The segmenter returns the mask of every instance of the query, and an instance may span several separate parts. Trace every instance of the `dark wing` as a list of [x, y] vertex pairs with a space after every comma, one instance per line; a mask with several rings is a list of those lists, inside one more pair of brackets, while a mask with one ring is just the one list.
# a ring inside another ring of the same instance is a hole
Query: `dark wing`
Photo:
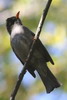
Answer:
[[[35, 70], [32, 66], [31, 68], [32, 64], [31, 66], [27, 66], [29, 67], [27, 68], [30, 74], [35, 78], [36, 76], [34, 72]], [[12, 48], [12, 49], [15, 54], [22, 64], [24, 65], [24, 63], [17, 54], [13, 47]], [[25, 71], [25, 73], [26, 73], [26, 72]]]
[[12, 49], [17, 58], [20, 60], [23, 65], [24, 65], [24, 63], [17, 54], [16, 51], [16, 49], [15, 51], [12, 45]]
[[54, 66], [54, 63], [50, 55], [45, 47], [39, 39], [37, 41], [38, 50], [40, 51], [40, 54], [41, 52], [44, 57], [47, 63], [48, 62], [50, 61]]
[[[41, 54], [42, 54], [46, 61], [47, 62], [49, 62], [50, 61], [53, 65], [54, 63], [50, 55], [40, 40], [39, 38], [37, 41], [37, 47], [36, 47]], [[33, 38], [35, 34], [26, 27], [24, 25], [24, 29], [28, 32], [28, 31], [31, 32], [27, 34], [33, 35], [32, 36]]]

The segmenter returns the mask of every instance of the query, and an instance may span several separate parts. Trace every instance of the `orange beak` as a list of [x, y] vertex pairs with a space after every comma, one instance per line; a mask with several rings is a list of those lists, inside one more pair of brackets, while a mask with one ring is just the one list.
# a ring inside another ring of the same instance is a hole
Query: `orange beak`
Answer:
[[20, 10], [16, 15], [17, 20], [19, 18]]

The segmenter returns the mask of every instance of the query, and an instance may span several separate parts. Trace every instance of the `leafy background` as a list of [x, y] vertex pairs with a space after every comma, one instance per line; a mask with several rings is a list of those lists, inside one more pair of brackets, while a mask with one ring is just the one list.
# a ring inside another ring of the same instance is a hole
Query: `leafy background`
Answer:
[[[57, 78], [62, 84], [62, 85], [60, 88], [56, 89], [52, 92], [50, 94], [46, 94], [44, 86], [40, 79], [36, 71], [37, 77], [35, 80], [28, 72], [25, 75], [19, 90], [17, 96], [16, 95], [16, 100], [37, 100], [66, 100], [67, 96], [67, 0], [53, 0], [50, 9], [43, 27], [42, 32], [40, 38], [43, 44], [44, 44], [51, 55], [55, 63], [55, 65], [54, 66], [49, 63], [48, 64], [49, 67], [54, 74]], [[13, 89], [17, 80], [17, 78], [23, 66], [22, 65], [18, 59], [17, 59], [12, 50], [10, 46], [10, 38], [7, 32], [6, 27], [6, 19], [9, 17], [14, 16], [19, 10], [20, 12], [20, 17], [22, 21], [22, 23], [30, 29], [35, 33], [37, 26], [39, 22], [40, 17], [45, 6], [47, 2], [47, 0], [0, 0], [0, 100], [8, 100]]]

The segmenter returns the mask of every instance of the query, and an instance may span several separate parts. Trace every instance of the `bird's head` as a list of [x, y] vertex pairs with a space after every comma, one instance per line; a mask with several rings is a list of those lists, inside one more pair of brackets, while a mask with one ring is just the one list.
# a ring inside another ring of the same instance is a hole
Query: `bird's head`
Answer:
[[17, 16], [13, 16], [9, 18], [7, 18], [6, 22], [6, 26], [9, 33], [10, 35], [11, 33], [11, 31], [14, 24], [18, 24], [22, 25], [21, 20], [19, 18], [19, 13], [21, 12], [19, 12], [15, 15]]

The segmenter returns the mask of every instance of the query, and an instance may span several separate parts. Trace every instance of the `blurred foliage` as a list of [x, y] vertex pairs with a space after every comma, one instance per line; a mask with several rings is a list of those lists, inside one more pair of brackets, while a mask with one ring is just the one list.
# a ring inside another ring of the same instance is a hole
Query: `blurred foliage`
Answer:
[[[22, 23], [29, 28], [35, 33], [37, 26], [39, 22], [40, 17], [45, 6], [47, 2], [47, 0], [13, 0], [7, 0], [5, 1], [9, 1], [7, 6], [4, 0], [3, 1], [1, 0], [3, 3], [4, 4], [0, 4], [1, 5], [0, 10], [0, 100], [8, 100], [12, 90], [13, 90], [14, 87], [17, 80], [18, 75], [18, 71], [20, 64], [20, 62], [18, 61], [13, 61], [17, 58], [14, 59], [14, 54], [11, 53], [10, 40], [10, 38], [8, 34], [7, 33], [5, 22], [6, 18], [8, 18], [8, 17], [16, 14], [16, 12], [20, 11], [20, 16], [22, 20]], [[43, 28], [42, 33], [40, 37], [43, 43], [51, 54], [51, 55], [53, 58], [55, 63], [54, 68], [49, 62], [48, 65], [49, 67], [56, 76], [58, 79], [62, 84], [61, 88], [62, 90], [67, 92], [67, 76], [66, 78], [67, 70], [67, 50], [67, 44], [66, 46], [67, 40], [67, 5], [67, 1], [65, 0], [53, 0], [53, 1], [48, 14], [45, 22]], [[25, 88], [23, 84], [21, 86], [19, 90], [17, 95], [17, 99], [15, 100], [29, 100], [29, 97], [33, 95], [34, 94], [39, 93], [43, 91], [44, 91], [44, 87], [38, 76], [36, 81], [30, 86], [26, 88]]]

